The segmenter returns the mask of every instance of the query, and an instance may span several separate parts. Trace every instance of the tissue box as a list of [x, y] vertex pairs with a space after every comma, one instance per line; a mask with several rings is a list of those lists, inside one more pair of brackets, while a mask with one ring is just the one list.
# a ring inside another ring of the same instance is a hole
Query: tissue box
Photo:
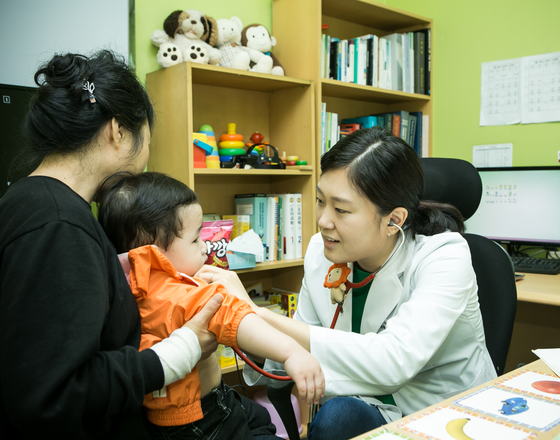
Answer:
[[256, 266], [255, 254], [253, 254], [234, 251], [230, 251], [228, 250], [226, 254], [230, 270], [252, 268]]

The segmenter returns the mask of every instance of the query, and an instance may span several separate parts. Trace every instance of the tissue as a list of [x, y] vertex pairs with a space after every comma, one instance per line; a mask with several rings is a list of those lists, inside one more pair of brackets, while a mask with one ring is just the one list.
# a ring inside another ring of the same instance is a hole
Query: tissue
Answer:
[[226, 253], [230, 269], [242, 269], [255, 267], [256, 262], [263, 262], [263, 245], [259, 236], [251, 228], [250, 230], [232, 240], [228, 245]]

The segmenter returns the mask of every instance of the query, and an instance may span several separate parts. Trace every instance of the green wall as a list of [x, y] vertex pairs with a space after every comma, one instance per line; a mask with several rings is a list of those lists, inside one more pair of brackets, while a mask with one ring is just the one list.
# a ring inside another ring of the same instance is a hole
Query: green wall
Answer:
[[[560, 51], [560, 0], [472, 0], [468, 1], [450, 0], [385, 0], [381, 3], [434, 19], [434, 62], [433, 156], [454, 157], [472, 160], [472, 145], [513, 143], [513, 165], [541, 166], [558, 164], [557, 156], [560, 149], [560, 122], [554, 123], [479, 127], [481, 63]], [[159, 69], [156, 59], [157, 50], [149, 40], [153, 30], [162, 29], [165, 18], [176, 9], [198, 9], [217, 19], [239, 16], [245, 25], [254, 22], [263, 24], [272, 30], [272, 0], [192, 0], [187, 4], [182, 0], [136, 0], [134, 36], [136, 71], [143, 82], [147, 73]]]
[[160, 69], [156, 60], [157, 48], [151, 43], [150, 38], [153, 31], [157, 29], [163, 29], [163, 23], [169, 14], [176, 10], [193, 9], [198, 9], [207, 15], [216, 19], [229, 18], [236, 16], [240, 18], [244, 26], [253, 23], [263, 24], [272, 32], [272, 0], [173, 0], [135, 0], [134, 34], [133, 38], [134, 44], [133, 50], [135, 57], [136, 72], [140, 80], [144, 81], [147, 73]]
[[536, 124], [479, 127], [480, 102], [481, 63], [485, 62], [543, 54], [560, 51], [560, 0], [472, 0], [468, 1], [448, 0], [385, 0], [385, 4], [430, 18], [434, 20], [434, 64], [433, 155], [441, 157], [455, 157], [472, 161], [472, 145], [513, 143], [513, 166], [545, 166], [558, 165], [558, 152], [560, 148], [560, 122]]

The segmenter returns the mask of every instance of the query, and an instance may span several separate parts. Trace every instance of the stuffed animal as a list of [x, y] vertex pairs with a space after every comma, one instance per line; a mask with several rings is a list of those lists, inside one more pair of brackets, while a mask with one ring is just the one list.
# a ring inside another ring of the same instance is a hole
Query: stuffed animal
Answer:
[[216, 64], [220, 61], [221, 55], [220, 51], [214, 47], [217, 41], [218, 35], [216, 20], [210, 17], [205, 16], [201, 11], [192, 9], [183, 11], [177, 10], [170, 14], [164, 22], [164, 30], [155, 30], [151, 36], [151, 41], [156, 47], [160, 47], [162, 44], [171, 43], [178, 47], [183, 53], [183, 57], [186, 61], [192, 52], [191, 43], [196, 42], [200, 43], [208, 53], [209, 64]]
[[273, 66], [271, 70], [271, 74], [279, 76], [284, 76], [285, 74], [284, 70], [277, 58], [271, 53], [272, 47], [276, 45], [276, 40], [263, 25], [255, 24], [244, 27], [242, 34], [242, 45], [261, 53], [260, 57], [267, 55], [271, 57], [273, 62]]
[[183, 54], [181, 50], [175, 45], [171, 43], [164, 43], [160, 45], [159, 50], [157, 54], [157, 61], [160, 66], [165, 68], [184, 62]]
[[183, 50], [183, 54], [185, 61], [191, 61], [197, 63], [204, 64], [208, 64], [209, 60], [209, 53], [205, 45], [197, 41], [192, 41], [189, 47]]
[[338, 263], [331, 266], [327, 275], [325, 278], [324, 287], [330, 288], [331, 298], [331, 303], [342, 305], [348, 293], [346, 284], [348, 276], [351, 272], [347, 265]]
[[220, 66], [229, 67], [242, 70], [250, 70], [262, 73], [271, 73], [272, 65], [272, 58], [263, 55], [260, 52], [241, 46], [241, 35], [243, 26], [240, 18], [234, 16], [229, 19], [217, 19], [218, 37], [216, 46], [220, 49], [221, 57]]

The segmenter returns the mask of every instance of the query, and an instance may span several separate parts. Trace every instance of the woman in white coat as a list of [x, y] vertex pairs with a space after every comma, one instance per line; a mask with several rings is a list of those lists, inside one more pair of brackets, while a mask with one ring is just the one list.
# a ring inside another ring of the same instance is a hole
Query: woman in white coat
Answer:
[[[275, 326], [295, 338], [319, 360], [326, 378], [325, 401], [312, 422], [308, 435], [309, 440], [348, 439], [497, 377], [486, 346], [475, 277], [467, 244], [460, 234], [464, 229], [462, 216], [454, 207], [421, 200], [424, 182], [421, 166], [414, 150], [399, 138], [378, 128], [356, 131], [338, 143], [321, 158], [322, 175], [317, 186], [316, 216], [320, 232], [312, 238], [305, 255], [305, 272], [295, 317], [291, 320], [256, 307], [258, 314]], [[333, 263], [347, 263], [351, 271], [347, 280], [356, 283], [374, 275], [363, 287], [345, 286], [349, 290], [336, 323], [332, 322], [339, 304], [333, 304], [330, 289], [324, 286], [326, 276]], [[213, 280], [222, 283], [231, 291], [241, 291], [233, 275], [220, 272]]]

